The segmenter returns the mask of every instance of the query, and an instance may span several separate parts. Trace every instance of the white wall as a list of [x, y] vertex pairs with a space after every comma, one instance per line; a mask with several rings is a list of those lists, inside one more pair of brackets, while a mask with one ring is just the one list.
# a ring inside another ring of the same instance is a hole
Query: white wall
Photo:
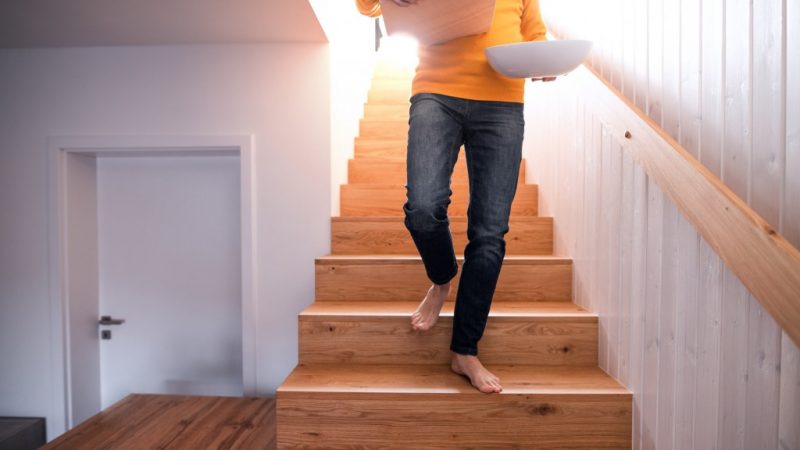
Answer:
[[[330, 164], [329, 51], [327, 44], [256, 44], [248, 45], [0, 50], [0, 250], [0, 415], [51, 416], [53, 411], [64, 407], [54, 400], [51, 390], [60, 380], [50, 380], [49, 264], [46, 138], [57, 135], [196, 134], [254, 134], [257, 181], [258, 249], [257, 383], [260, 394], [271, 394], [297, 362], [297, 313], [313, 301], [314, 257], [330, 252]], [[62, 431], [60, 424], [48, 421], [50, 438]]]
[[[634, 392], [633, 445], [635, 449], [800, 449], [800, 351], [701, 237], [621, 144], [626, 138], [612, 133], [608, 119], [577, 95], [579, 85], [593, 79], [584, 68], [555, 83], [529, 87], [527, 94], [525, 155], [531, 180], [540, 185], [540, 214], [554, 217], [555, 253], [574, 258], [574, 301], [599, 314], [599, 365]], [[591, 92], [607, 88], [595, 79]]]

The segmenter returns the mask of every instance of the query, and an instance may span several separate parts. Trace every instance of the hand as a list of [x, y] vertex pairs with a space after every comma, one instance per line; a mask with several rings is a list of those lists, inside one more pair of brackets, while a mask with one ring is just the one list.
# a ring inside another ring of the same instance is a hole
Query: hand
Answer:
[[404, 7], [405, 7], [418, 3], [419, 0], [393, 0], [394, 3], [399, 6]]
[[532, 78], [530, 79], [534, 82], [538, 81], [549, 82], [553, 81], [557, 79], [557, 77], [541, 77], [539, 78]]

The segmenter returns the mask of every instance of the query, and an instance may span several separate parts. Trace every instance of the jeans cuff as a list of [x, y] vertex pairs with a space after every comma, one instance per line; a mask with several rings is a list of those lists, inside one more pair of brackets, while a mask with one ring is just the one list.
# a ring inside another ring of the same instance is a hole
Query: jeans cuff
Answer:
[[458, 272], [458, 264], [456, 263], [451, 273], [441, 278], [428, 276], [430, 277], [429, 278], [434, 284], [441, 285], [446, 283], [453, 279], [457, 274]]
[[468, 355], [477, 356], [478, 352], [477, 353], [477, 348], [469, 347], [453, 344], [451, 342], [450, 348], [453, 352], [464, 355]]

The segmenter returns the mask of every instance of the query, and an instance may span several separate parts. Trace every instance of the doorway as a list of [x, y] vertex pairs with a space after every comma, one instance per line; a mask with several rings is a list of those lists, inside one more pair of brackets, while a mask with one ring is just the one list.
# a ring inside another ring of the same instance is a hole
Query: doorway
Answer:
[[53, 345], [62, 350], [54, 359], [54, 380], [61, 378], [65, 431], [131, 393], [151, 393], [193, 395], [253, 395], [255, 390], [254, 257], [253, 165], [250, 136], [162, 137], [95, 137], [51, 138], [50, 145], [54, 250], [53, 310], [58, 319], [53, 322]]

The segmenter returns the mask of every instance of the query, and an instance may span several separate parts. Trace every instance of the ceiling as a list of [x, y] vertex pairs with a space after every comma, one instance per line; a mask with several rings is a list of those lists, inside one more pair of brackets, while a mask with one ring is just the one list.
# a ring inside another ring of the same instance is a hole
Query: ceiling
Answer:
[[325, 35], [308, 0], [7, 0], [0, 3], [0, 48], [24, 48], [49, 47], [198, 44], [248, 43], [269, 42], [326, 42]]

